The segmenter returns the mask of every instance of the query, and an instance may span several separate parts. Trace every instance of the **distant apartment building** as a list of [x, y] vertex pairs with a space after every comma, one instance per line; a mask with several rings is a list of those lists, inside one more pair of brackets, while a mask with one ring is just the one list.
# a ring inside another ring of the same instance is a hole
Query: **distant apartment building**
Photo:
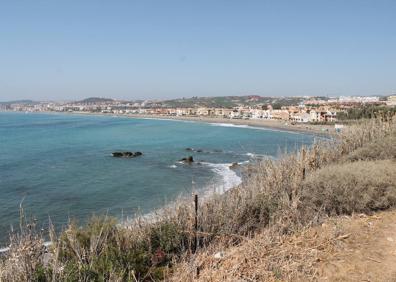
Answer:
[[193, 108], [177, 108], [176, 111], [176, 115], [179, 116], [190, 116], [197, 115], [197, 109]]
[[290, 115], [288, 110], [274, 110], [270, 111], [270, 118], [273, 119], [280, 120], [284, 120], [286, 121], [290, 119]]
[[391, 106], [396, 106], [396, 95], [391, 95], [393, 96], [390, 96], [387, 98], [386, 105]]
[[207, 116], [211, 115], [211, 113], [213, 110], [209, 108], [205, 107], [201, 107], [197, 109], [197, 115], [202, 116]]
[[299, 123], [305, 123], [310, 122], [310, 117], [311, 117], [309, 113], [304, 112], [300, 112], [300, 113], [295, 114], [290, 117], [291, 121]]
[[310, 110], [309, 115], [309, 121], [312, 122], [331, 122], [336, 121], [336, 113], [335, 111], [325, 110]]
[[214, 111], [214, 115], [219, 117], [230, 118], [231, 116], [232, 111], [233, 113], [233, 109], [223, 108], [215, 108]]

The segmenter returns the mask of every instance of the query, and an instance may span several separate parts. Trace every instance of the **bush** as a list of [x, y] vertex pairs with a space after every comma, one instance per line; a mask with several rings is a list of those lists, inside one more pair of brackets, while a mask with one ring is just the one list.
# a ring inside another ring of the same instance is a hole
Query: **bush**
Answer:
[[371, 142], [356, 150], [351, 153], [345, 158], [347, 161], [370, 160], [379, 160], [392, 159], [396, 159], [396, 135], [391, 135], [383, 138], [375, 139], [377, 140]]
[[139, 280], [153, 279], [156, 281], [162, 278], [167, 265], [171, 262], [174, 257], [185, 251], [183, 242], [187, 242], [186, 241], [179, 227], [171, 222], [159, 222], [147, 227], [144, 231], [144, 235], [135, 233], [131, 230], [117, 227], [115, 219], [107, 217], [93, 217], [85, 227], [80, 228], [74, 223], [70, 224], [67, 230], [63, 232], [56, 247], [59, 249], [59, 259], [65, 266], [63, 272], [63, 276], [73, 280], [84, 281], [108, 281], [110, 278], [129, 281], [133, 277]]
[[364, 106], [357, 108], [353, 108], [349, 109], [346, 113], [341, 111], [338, 115], [337, 113], [337, 118], [340, 120], [344, 120], [348, 119], [352, 120], [363, 119], [372, 119], [380, 117], [390, 117], [395, 115], [396, 113], [396, 107], [388, 107], [381, 105], [367, 105], [369, 106]]
[[369, 212], [389, 208], [396, 205], [396, 161], [386, 160], [384, 161], [361, 161], [352, 163], [338, 164], [325, 167], [313, 173], [304, 181], [301, 202], [301, 207], [307, 214], [311, 214], [307, 211], [323, 212], [327, 215], [331, 215], [350, 214], [354, 212]]

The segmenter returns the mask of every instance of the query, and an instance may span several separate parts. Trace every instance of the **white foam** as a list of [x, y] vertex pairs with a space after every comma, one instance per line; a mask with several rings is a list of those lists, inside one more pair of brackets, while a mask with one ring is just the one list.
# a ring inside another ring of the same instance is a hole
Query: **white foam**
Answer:
[[[8, 247], [3, 247], [5, 248], [0, 248], [0, 253], [5, 253], [9, 251], [11, 249]], [[43, 244], [43, 246], [48, 247], [52, 245], [52, 242], [50, 241], [45, 241]]]
[[276, 159], [272, 156], [264, 154], [260, 154], [250, 153], [249, 152], [245, 154], [247, 156], [253, 159]]
[[239, 125], [228, 123], [209, 123], [210, 125], [215, 126], [230, 127], [245, 128], [252, 128], [247, 125]]
[[168, 166], [171, 168], [177, 168], [177, 166], [173, 164], [173, 165]]
[[[201, 162], [201, 164], [207, 166], [215, 173], [221, 176], [221, 181], [217, 181], [211, 185], [203, 188], [203, 194], [200, 195], [204, 199], [210, 197], [214, 193], [218, 194], [222, 194], [231, 189], [241, 184], [242, 180], [236, 173], [236, 172], [230, 169], [231, 163], [225, 163], [217, 164], [213, 163]], [[120, 223], [120, 225], [128, 228], [132, 228], [136, 224], [143, 218], [146, 222], [150, 222], [154, 223], [161, 219], [165, 211], [165, 210], [175, 208], [177, 202], [176, 200], [166, 204], [164, 207], [152, 211], [145, 214], [141, 217], [133, 218], [127, 218]], [[242, 165], [247, 163], [250, 161], [245, 161], [237, 164]], [[183, 199], [184, 197], [180, 198]]]
[[241, 184], [242, 183], [242, 179], [236, 174], [236, 172], [231, 169], [230, 170], [231, 163], [220, 164], [208, 163], [204, 162], [201, 164], [203, 164], [211, 168], [211, 170], [222, 177], [222, 180], [218, 183], [216, 183], [215, 190], [215, 192], [221, 194]]
[[150, 117], [143, 117], [127, 116], [129, 117], [137, 119], [147, 120], [151, 120], [168, 121], [179, 122], [192, 123], [196, 123], [201, 121], [197, 120], [198, 121], [191, 120], [187, 120], [172, 118], [168, 118]]

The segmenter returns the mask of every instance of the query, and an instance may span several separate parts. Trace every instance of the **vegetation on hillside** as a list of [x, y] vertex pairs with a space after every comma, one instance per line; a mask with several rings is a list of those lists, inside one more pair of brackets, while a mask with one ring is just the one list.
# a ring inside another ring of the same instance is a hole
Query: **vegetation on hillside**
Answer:
[[0, 101], [0, 104], [4, 105], [17, 104], [21, 104], [32, 105], [39, 104], [39, 102], [31, 100], [16, 100], [12, 101]]
[[367, 119], [371, 119], [386, 116], [392, 116], [396, 114], [396, 107], [392, 107], [373, 105], [367, 105], [369, 106], [365, 106], [357, 108], [352, 108], [347, 110], [347, 112], [341, 112], [337, 113], [337, 119], [342, 121], [343, 120], [352, 120]]
[[[335, 214], [349, 214], [355, 212], [370, 212], [396, 206], [395, 161], [391, 154], [383, 154], [382, 149], [388, 146], [396, 136], [396, 119], [372, 119], [349, 127], [340, 135], [331, 140], [319, 142], [308, 148], [302, 148], [296, 153], [284, 156], [277, 160], [265, 160], [246, 169], [247, 180], [240, 186], [222, 195], [215, 195], [200, 204], [197, 216], [199, 229], [195, 231], [195, 209], [190, 201], [182, 201], [160, 214], [157, 221], [139, 218], [128, 228], [117, 225], [116, 221], [108, 217], [96, 217], [83, 227], [71, 222], [59, 236], [51, 232], [52, 245], [49, 249], [49, 253], [45, 253], [42, 234], [36, 232], [33, 224], [21, 222], [21, 232], [11, 236], [10, 250], [2, 259], [0, 265], [0, 281], [154, 281], [168, 279], [189, 281], [196, 277], [198, 265], [193, 254], [197, 247], [200, 253], [220, 242], [225, 246], [236, 245], [267, 229], [269, 248], [282, 234], [292, 234]], [[185, 272], [172, 276], [176, 262], [184, 261]], [[274, 269], [275, 277], [282, 277], [282, 270]]]
[[84, 99], [80, 101], [79, 102], [79, 103], [86, 104], [92, 104], [103, 103], [107, 103], [114, 102], [114, 99], [108, 98], [92, 97]]
[[187, 98], [168, 100], [161, 102], [162, 106], [167, 107], [194, 107], [198, 107], [231, 108], [241, 106], [249, 106], [266, 105], [271, 104], [275, 109], [279, 109], [283, 106], [299, 105], [298, 104], [305, 100], [301, 97], [264, 97], [252, 95], [250, 96], [234, 96], [212, 97], [197, 97]]

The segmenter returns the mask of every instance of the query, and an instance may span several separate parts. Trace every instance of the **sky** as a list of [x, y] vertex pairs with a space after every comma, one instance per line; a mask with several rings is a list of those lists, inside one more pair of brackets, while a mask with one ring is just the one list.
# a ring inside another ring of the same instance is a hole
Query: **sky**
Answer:
[[337, 95], [388, 95], [396, 92], [396, 1], [392, 0], [289, 0], [258, 1], [248, 0], [207, 0], [192, 1], [188, 0], [96, 1], [84, 0], [44, 1], [0, 0], [0, 101], [22, 99], [45, 100], [71, 100], [95, 96], [123, 99], [162, 99], [197, 96], [256, 95], [266, 96]]

